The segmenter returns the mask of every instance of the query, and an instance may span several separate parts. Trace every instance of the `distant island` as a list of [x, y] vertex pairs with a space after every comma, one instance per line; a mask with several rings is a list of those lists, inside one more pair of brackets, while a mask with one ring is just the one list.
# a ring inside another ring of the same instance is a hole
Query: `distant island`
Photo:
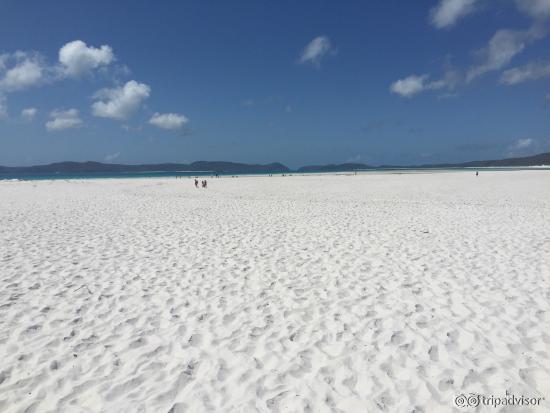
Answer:
[[141, 164], [137, 165], [109, 164], [89, 161], [87, 162], [63, 162], [25, 167], [10, 167], [0, 166], [0, 174], [41, 174], [64, 173], [74, 174], [81, 173], [112, 173], [135, 172], [199, 172], [222, 173], [274, 173], [289, 172], [290, 169], [279, 163], [263, 164], [248, 164], [218, 161], [199, 161], [188, 164], [169, 163], [157, 164]]
[[361, 163], [347, 163], [339, 164], [317, 165], [305, 166], [298, 169], [297, 172], [332, 172], [349, 171], [371, 169], [405, 169], [409, 168], [422, 169], [444, 168], [493, 167], [510, 167], [533, 166], [550, 165], [550, 153], [543, 153], [541, 154], [525, 157], [509, 158], [497, 160], [484, 160], [459, 163], [426, 164], [416, 165], [387, 165], [373, 166]]
[[[511, 167], [534, 166], [550, 165], [550, 153], [543, 153], [526, 157], [519, 157], [496, 160], [487, 160], [473, 161], [461, 163], [426, 164], [415, 166], [412, 167], [419, 168], [462, 168], [495, 167]], [[381, 168], [390, 167], [392, 166], [381, 166]]]
[[[48, 174], [61, 173], [65, 174], [100, 173], [179, 172], [216, 173], [214, 174], [233, 173], [287, 173], [293, 171], [281, 163], [259, 164], [249, 164], [219, 161], [199, 161], [188, 164], [169, 163], [157, 164], [142, 164], [136, 165], [110, 164], [89, 161], [87, 162], [63, 162], [24, 167], [12, 167], [0, 166], [0, 174], [6, 175], [13, 174]], [[550, 165], [550, 153], [543, 153], [537, 155], [497, 160], [487, 160], [458, 163], [427, 164], [419, 165], [384, 165], [376, 167], [361, 163], [351, 163], [320, 165], [311, 165], [298, 168], [295, 172], [303, 173], [312, 172], [340, 172], [370, 169], [421, 168], [430, 169], [436, 168], [497, 167], [516, 167]]]

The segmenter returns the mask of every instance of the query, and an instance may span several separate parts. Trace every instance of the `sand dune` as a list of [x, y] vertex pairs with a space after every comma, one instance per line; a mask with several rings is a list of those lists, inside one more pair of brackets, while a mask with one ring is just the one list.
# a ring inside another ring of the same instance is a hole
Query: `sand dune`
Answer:
[[539, 406], [520, 407], [513, 411], [550, 411], [550, 171], [531, 171], [466, 173], [331, 175], [279, 177], [250, 177], [210, 179], [208, 190], [195, 189], [190, 179], [132, 179], [73, 181], [0, 182], [0, 412], [456, 412], [455, 396], [472, 393], [500, 397], [509, 394], [546, 398]]

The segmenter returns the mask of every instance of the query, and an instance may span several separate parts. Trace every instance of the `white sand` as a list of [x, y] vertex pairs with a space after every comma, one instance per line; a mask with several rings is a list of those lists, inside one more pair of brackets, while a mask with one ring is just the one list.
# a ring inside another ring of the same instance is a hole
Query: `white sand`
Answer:
[[466, 173], [333, 175], [209, 179], [209, 190], [195, 189], [191, 180], [162, 179], [20, 182], [0, 182], [0, 411], [5, 412], [272, 412], [453, 412], [455, 396], [464, 393], [547, 397], [538, 408], [512, 411], [550, 411], [550, 171], [530, 171]]

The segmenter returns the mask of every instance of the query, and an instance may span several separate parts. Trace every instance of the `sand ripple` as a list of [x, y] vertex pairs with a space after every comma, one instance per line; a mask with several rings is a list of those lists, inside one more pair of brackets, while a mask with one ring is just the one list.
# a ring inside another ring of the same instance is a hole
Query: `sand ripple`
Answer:
[[[226, 178], [210, 181], [209, 190], [196, 190], [190, 180], [158, 179], [51, 182], [0, 182], [0, 412], [374, 412], [454, 412], [454, 396], [469, 392], [500, 396], [509, 393], [550, 398], [550, 175], [544, 171], [484, 173], [477, 179], [469, 173], [450, 174]], [[547, 402], [533, 411], [549, 411]]]

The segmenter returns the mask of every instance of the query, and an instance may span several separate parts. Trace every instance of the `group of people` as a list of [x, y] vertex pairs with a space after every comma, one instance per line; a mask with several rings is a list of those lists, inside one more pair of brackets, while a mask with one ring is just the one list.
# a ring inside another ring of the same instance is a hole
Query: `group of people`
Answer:
[[[207, 180], [205, 179], [206, 180], [202, 180], [201, 183], [202, 188], [207, 188]], [[197, 178], [195, 178], [194, 183], [196, 188], [199, 188], [199, 182]]]

